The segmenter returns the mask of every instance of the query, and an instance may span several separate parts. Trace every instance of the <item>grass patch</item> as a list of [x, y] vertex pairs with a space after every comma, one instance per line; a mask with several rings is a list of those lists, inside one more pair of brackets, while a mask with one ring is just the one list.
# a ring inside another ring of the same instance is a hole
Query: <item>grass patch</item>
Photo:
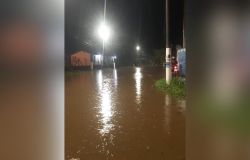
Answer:
[[186, 84], [185, 80], [184, 80], [180, 78], [173, 78], [170, 83], [171, 84], [167, 84], [165, 79], [161, 79], [156, 81], [155, 83], [155, 87], [159, 90], [163, 92], [167, 93], [175, 97], [181, 98], [185, 98], [186, 96]]

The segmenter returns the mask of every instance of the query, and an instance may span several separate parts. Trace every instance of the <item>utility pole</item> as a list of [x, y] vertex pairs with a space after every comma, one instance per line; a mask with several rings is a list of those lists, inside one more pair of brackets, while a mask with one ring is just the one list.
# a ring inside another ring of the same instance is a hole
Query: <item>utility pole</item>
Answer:
[[171, 65], [171, 50], [169, 42], [169, 1], [171, 0], [166, 0], [166, 67], [165, 65], [166, 69], [166, 83], [169, 84], [172, 78]]

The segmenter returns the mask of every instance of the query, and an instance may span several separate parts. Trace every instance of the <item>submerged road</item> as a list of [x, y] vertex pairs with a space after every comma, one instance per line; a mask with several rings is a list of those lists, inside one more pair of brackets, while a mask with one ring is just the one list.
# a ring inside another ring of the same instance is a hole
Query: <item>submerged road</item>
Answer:
[[175, 100], [169, 96], [157, 91], [154, 87], [154, 81], [163, 77], [165, 72], [162, 67], [146, 67], [142, 68], [136, 67], [127, 67], [116, 69], [107, 69], [92, 71], [85, 71], [78, 75], [67, 76], [65, 84], [65, 148], [66, 160], [185, 160], [185, 101], [181, 100]]

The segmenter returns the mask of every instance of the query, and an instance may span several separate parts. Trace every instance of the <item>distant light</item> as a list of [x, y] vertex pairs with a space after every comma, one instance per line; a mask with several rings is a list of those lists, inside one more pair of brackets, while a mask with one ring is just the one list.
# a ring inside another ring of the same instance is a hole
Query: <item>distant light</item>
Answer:
[[101, 55], [96, 55], [95, 54], [96, 58], [101, 58], [103, 56]]
[[118, 58], [116, 56], [112, 56], [111, 59], [112, 61], [116, 61], [114, 60]]
[[109, 27], [104, 23], [102, 23], [98, 29], [98, 34], [101, 39], [105, 42], [107, 42], [109, 40], [111, 33], [111, 31]]
[[94, 55], [96, 60], [96, 61], [100, 62], [102, 58], [102, 55]]
[[140, 46], [137, 45], [136, 48], [137, 52], [138, 51], [141, 49]]

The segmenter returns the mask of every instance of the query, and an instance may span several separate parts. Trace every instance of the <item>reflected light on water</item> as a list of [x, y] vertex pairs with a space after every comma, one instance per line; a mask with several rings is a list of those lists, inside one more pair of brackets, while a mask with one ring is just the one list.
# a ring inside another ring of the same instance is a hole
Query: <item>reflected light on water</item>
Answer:
[[101, 135], [107, 134], [112, 129], [113, 125], [113, 124], [110, 123], [110, 121], [112, 117], [113, 113], [112, 112], [112, 106], [111, 97], [110, 93], [111, 94], [109, 90], [109, 87], [105, 87], [107, 86], [105, 84], [104, 86], [101, 97], [101, 110], [100, 112], [102, 116], [102, 119], [101, 119], [103, 127], [102, 128], [100, 131]]
[[100, 91], [102, 88], [103, 78], [102, 74], [102, 70], [99, 70], [97, 73], [97, 83]]
[[101, 114], [100, 119], [101, 124], [101, 128], [99, 131], [101, 135], [105, 135], [105, 134], [109, 133], [113, 126], [113, 125], [110, 121], [113, 115], [112, 107], [111, 90], [112, 89], [111, 86], [110, 81], [112, 80], [108, 79], [107, 79], [104, 84], [103, 78], [103, 74], [101, 70], [97, 73], [97, 82], [99, 90], [99, 100], [100, 102], [98, 108], [100, 108], [100, 109], [99, 113]]
[[115, 68], [113, 71], [114, 83], [115, 87], [117, 87], [118, 83], [117, 70]]
[[137, 66], [134, 77], [135, 78], [135, 82], [136, 96], [136, 103], [139, 104], [141, 103], [141, 98], [142, 84], [141, 82], [143, 77], [141, 72], [141, 68], [138, 68]]
[[178, 103], [179, 109], [182, 113], [183, 112], [186, 110], [186, 100], [179, 100]]

